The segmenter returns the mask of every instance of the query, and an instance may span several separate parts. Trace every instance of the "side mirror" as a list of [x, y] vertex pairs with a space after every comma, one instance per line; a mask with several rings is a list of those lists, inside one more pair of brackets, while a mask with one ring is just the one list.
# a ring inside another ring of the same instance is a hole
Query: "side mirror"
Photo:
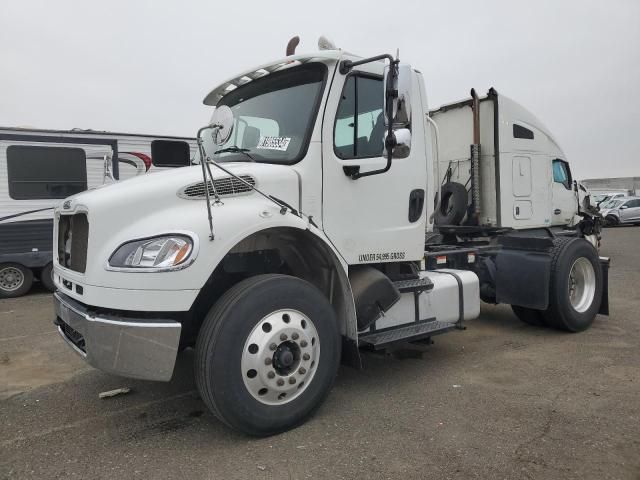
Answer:
[[214, 142], [217, 146], [221, 146], [227, 142], [233, 132], [234, 119], [232, 110], [227, 105], [223, 105], [216, 108], [213, 112], [210, 125], [212, 129], [211, 135]]
[[407, 128], [401, 128], [394, 131], [395, 141], [395, 145], [392, 152], [393, 158], [400, 159], [409, 157], [411, 146], [411, 131]]
[[393, 158], [405, 158], [409, 155], [411, 147], [411, 129], [412, 125], [411, 98], [412, 76], [413, 72], [410, 64], [393, 64], [385, 66], [383, 83], [384, 87], [384, 112], [385, 128], [391, 125], [395, 136], [395, 140], [396, 144], [393, 148]]
[[[394, 127], [399, 127], [410, 128], [411, 120], [411, 103], [410, 98], [411, 94], [412, 74], [412, 67], [408, 64], [398, 64], [397, 66], [391, 65], [386, 66], [384, 70], [384, 87], [385, 97], [384, 101], [385, 127], [391, 123]], [[392, 118], [389, 118], [388, 102], [392, 103]], [[390, 68], [395, 68], [397, 72], [396, 75], [390, 75]]]
[[620, 209], [625, 209], [629, 208], [628, 205], [624, 205], [620, 206]]

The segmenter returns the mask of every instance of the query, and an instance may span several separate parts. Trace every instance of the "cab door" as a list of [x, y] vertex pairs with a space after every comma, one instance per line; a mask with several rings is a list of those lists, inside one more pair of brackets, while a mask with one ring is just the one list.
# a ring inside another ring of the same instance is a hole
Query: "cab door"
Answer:
[[577, 210], [577, 202], [575, 193], [573, 190], [573, 182], [570, 170], [569, 165], [566, 161], [557, 158], [552, 160], [552, 172], [553, 176], [552, 189], [552, 225], [565, 225], [570, 223]]
[[357, 171], [362, 173], [383, 168], [387, 162], [384, 152], [383, 84], [380, 63], [361, 65], [359, 71], [353, 71], [346, 76], [338, 76], [330, 93], [323, 122], [323, 229], [348, 264], [390, 262], [408, 260], [418, 260], [423, 257], [426, 216], [426, 165], [424, 136], [417, 82], [413, 81], [413, 96], [412, 143], [409, 157], [394, 160], [390, 169], [385, 173], [352, 179], [350, 175]]

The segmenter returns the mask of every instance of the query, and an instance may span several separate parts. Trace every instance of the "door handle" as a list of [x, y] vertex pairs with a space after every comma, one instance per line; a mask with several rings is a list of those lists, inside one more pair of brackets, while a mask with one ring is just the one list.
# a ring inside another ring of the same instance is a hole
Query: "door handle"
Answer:
[[343, 166], [343, 171], [345, 175], [351, 177], [356, 174], [360, 173], [360, 166], [358, 165], [350, 165], [348, 166]]
[[555, 215], [560, 215], [561, 213], [561, 209], [555, 209], [554, 212]]
[[408, 218], [409, 222], [414, 223], [421, 217], [424, 206], [425, 191], [422, 189], [416, 189], [411, 191], [409, 199], [409, 209]]

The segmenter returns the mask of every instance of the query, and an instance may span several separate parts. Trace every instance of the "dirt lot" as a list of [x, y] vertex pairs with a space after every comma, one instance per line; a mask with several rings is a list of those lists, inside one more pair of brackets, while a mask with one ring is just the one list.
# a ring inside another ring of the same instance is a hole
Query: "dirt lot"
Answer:
[[[363, 372], [343, 367], [328, 401], [310, 422], [293, 431], [267, 439], [250, 439], [227, 429], [208, 413], [193, 387], [191, 351], [183, 353], [171, 383], [156, 383], [122, 379], [88, 368], [61, 340], [53, 327], [50, 295], [38, 291], [18, 300], [0, 300], [0, 478], [188, 478], [192, 479], [333, 478], [485, 478], [547, 478], [640, 479], [640, 227], [607, 229], [602, 254], [613, 257], [610, 277], [611, 317], [598, 317], [592, 329], [582, 334], [567, 334], [520, 324], [508, 307], [484, 306], [481, 318], [468, 324], [468, 330], [443, 336], [420, 358], [401, 360], [367, 355]], [[124, 386], [132, 387], [132, 393], [102, 401], [97, 393]]]

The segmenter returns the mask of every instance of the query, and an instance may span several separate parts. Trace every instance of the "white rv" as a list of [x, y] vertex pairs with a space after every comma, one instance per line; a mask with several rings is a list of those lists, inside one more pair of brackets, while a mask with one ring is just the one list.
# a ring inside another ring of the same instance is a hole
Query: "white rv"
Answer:
[[53, 208], [65, 198], [79, 192], [140, 175], [150, 171], [189, 165], [195, 151], [195, 141], [189, 138], [128, 134], [82, 130], [58, 131], [0, 127], [0, 298], [20, 296], [28, 292], [35, 276], [48, 288], [55, 289], [51, 280], [52, 256]]

